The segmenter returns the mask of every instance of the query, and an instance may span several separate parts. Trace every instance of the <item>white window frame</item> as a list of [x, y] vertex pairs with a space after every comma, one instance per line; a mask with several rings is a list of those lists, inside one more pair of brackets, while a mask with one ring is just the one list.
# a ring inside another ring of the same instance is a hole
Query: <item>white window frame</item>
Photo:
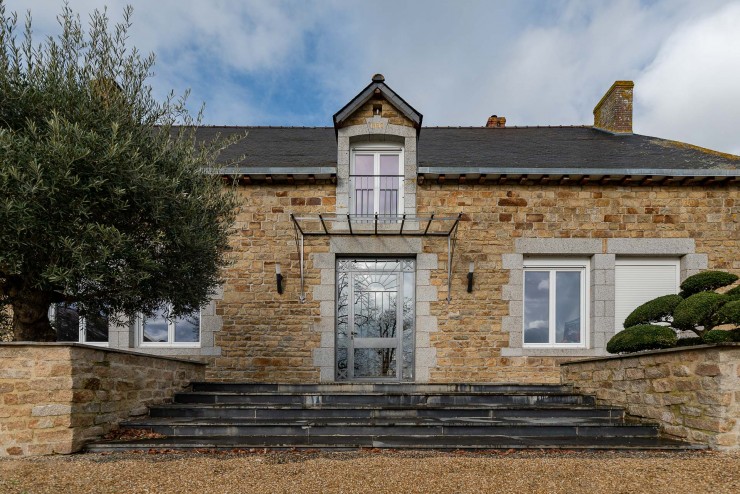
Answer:
[[198, 342], [174, 342], [175, 332], [175, 323], [173, 319], [167, 317], [168, 335], [168, 342], [144, 342], [144, 320], [146, 319], [142, 314], [138, 314], [136, 318], [136, 336], [137, 346], [143, 348], [200, 348], [202, 341], [202, 309], [198, 309], [199, 337]]
[[[86, 341], [87, 337], [86, 325], [86, 318], [78, 315], [79, 321], [78, 334], [78, 338], [77, 342], [82, 343], [89, 345], [104, 347], [109, 347], [109, 341], [103, 342], [92, 342]], [[50, 321], [54, 321], [56, 317], [56, 304], [51, 304], [49, 308], [48, 315]], [[109, 340], [110, 338], [110, 325], [109, 327]]]
[[[619, 266], [671, 266], [675, 268], [675, 289], [674, 294], [678, 294], [680, 290], [680, 271], [681, 261], [680, 257], [651, 257], [643, 256], [639, 257], [621, 256], [615, 257], [615, 282], [614, 303], [617, 304], [616, 277], [616, 271]], [[625, 329], [622, 327], [623, 321], [618, 321], [615, 316], [615, 334]], [[668, 323], [659, 323], [663, 325]], [[669, 295], [667, 293], [662, 295]]]
[[[523, 262], [522, 283], [522, 348], [589, 348], [590, 340], [590, 258], [525, 258]], [[581, 335], [579, 343], [555, 343], [556, 331], [556, 293], [554, 280], [556, 271], [576, 271], [581, 272], [581, 311], [580, 315], [581, 321]], [[550, 271], [549, 310], [549, 332], [548, 343], [525, 343], [525, 330], [524, 326], [526, 298], [524, 280], [527, 271]]]
[[373, 213], [378, 214], [378, 210], [380, 202], [380, 156], [385, 155], [391, 155], [398, 156], [399, 195], [397, 209], [397, 214], [402, 215], [404, 210], [405, 171], [404, 158], [404, 151], [403, 147], [397, 144], [368, 144], [351, 147], [350, 168], [349, 193], [349, 208], [350, 214], [358, 214], [355, 209], [354, 185], [350, 177], [356, 173], [355, 159], [357, 154], [371, 154], [374, 156], [373, 163], [374, 186], [373, 205], [374, 209]]

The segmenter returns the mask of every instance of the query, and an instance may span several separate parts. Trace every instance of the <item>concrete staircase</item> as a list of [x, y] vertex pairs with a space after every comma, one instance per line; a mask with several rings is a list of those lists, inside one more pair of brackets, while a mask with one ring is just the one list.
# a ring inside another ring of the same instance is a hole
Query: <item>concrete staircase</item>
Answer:
[[694, 449], [698, 446], [659, 437], [657, 426], [625, 422], [623, 409], [596, 406], [594, 397], [575, 394], [569, 387], [553, 385], [475, 384], [237, 384], [197, 382], [192, 384], [192, 391], [177, 394], [172, 404], [152, 407], [148, 417], [120, 424], [123, 429], [148, 429], [167, 436], [163, 438], [100, 442], [88, 445], [86, 451], [99, 452], [152, 449], [317, 448], [323, 449], [386, 448], [435, 449], [517, 449], [537, 448], [596, 449]]

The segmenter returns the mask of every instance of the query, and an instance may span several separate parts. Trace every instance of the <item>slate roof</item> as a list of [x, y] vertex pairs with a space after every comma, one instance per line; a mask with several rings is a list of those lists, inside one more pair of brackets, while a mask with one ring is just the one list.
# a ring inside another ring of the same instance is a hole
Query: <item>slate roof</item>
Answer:
[[[571, 170], [575, 172], [591, 169], [622, 171], [631, 170], [740, 170], [740, 157], [712, 151], [683, 143], [641, 135], [614, 135], [585, 126], [565, 127], [510, 127], [502, 129], [475, 127], [428, 127], [422, 129], [418, 143], [418, 165], [420, 170], [435, 173], [461, 173], [466, 169], [478, 167], [520, 169], [523, 173], [530, 169], [543, 170]], [[212, 139], [219, 133], [224, 136], [247, 131], [249, 136], [222, 152], [220, 161], [231, 161], [242, 155], [246, 156], [239, 164], [240, 171], [248, 172], [249, 168], [276, 167], [302, 168], [307, 167], [336, 167], [337, 154], [335, 133], [332, 127], [202, 127], [197, 130], [199, 139]]]

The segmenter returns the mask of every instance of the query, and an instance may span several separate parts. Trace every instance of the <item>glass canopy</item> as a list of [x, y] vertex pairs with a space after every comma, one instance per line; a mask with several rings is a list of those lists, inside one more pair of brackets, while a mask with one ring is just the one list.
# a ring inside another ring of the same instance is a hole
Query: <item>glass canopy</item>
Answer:
[[304, 238], [308, 236], [391, 236], [428, 237], [446, 237], [448, 245], [448, 259], [447, 266], [448, 283], [447, 302], [451, 300], [452, 261], [456, 240], [456, 236], [459, 223], [462, 217], [462, 212], [455, 216], [437, 216], [433, 213], [426, 215], [384, 215], [378, 214], [366, 215], [344, 214], [319, 214], [295, 216], [291, 213], [290, 217], [294, 225], [296, 245], [300, 261], [300, 270], [301, 282], [300, 301], [305, 303], [304, 264]]
[[350, 214], [343, 215], [331, 214], [321, 214], [297, 216], [290, 215], [295, 227], [303, 236], [343, 235], [348, 236], [374, 235], [415, 236], [449, 236], [453, 234], [463, 214], [449, 217], [437, 216], [432, 213], [424, 216], [372, 214], [368, 215]]

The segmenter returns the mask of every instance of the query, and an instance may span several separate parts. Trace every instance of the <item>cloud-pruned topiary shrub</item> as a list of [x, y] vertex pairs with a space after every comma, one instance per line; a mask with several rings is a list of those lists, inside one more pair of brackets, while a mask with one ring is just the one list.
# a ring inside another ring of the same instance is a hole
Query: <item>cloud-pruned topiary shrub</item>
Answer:
[[[737, 275], [718, 271], [706, 271], [687, 278], [680, 286], [681, 292], [677, 295], [665, 295], [649, 301], [636, 308], [624, 321], [625, 330], [614, 336], [607, 344], [607, 350], [611, 353], [631, 352], [630, 347], [637, 347], [641, 350], [648, 349], [640, 344], [625, 345], [624, 341], [640, 341], [640, 338], [649, 339], [651, 335], [672, 333], [676, 336], [683, 331], [692, 331], [697, 337], [685, 337], [676, 339], [672, 346], [687, 346], [704, 343], [724, 341], [740, 341], [740, 285], [731, 288], [723, 294], [714, 292], [717, 288], [728, 287], [739, 279]], [[731, 329], [715, 331], [717, 326], [735, 326]], [[633, 328], [663, 328], [639, 331]], [[667, 340], [661, 340], [661, 344], [667, 344]], [[665, 345], [653, 348], [666, 348]], [[655, 323], [667, 325], [658, 326]]]
[[678, 338], [676, 346], [679, 347], [683, 347], [699, 345], [704, 343], [704, 341], [701, 337], [696, 336], [692, 337], [686, 337]]
[[739, 285], [727, 291], [724, 295], [733, 300], [740, 300], [740, 285]]
[[730, 285], [738, 280], [738, 276], [733, 274], [719, 271], [705, 271], [689, 277], [680, 285], [681, 291], [680, 295], [684, 298], [687, 298], [694, 294], [702, 292], [710, 292], [718, 288]]
[[705, 333], [702, 339], [704, 343], [708, 343], [709, 344], [713, 343], [734, 342], [740, 342], [740, 329], [735, 329], [733, 330], [711, 330]]
[[626, 329], [618, 333], [610, 339], [606, 346], [609, 353], [628, 353], [646, 350], [669, 348], [676, 346], [677, 338], [675, 331], [671, 328], [666, 326], [650, 325], [638, 325]]
[[731, 300], [718, 309], [714, 319], [715, 325], [722, 325], [731, 324], [740, 328], [740, 300]]
[[673, 312], [673, 317], [672, 326], [677, 329], [687, 331], [692, 331], [701, 336], [707, 331], [711, 330], [716, 325], [714, 319], [715, 312], [724, 304], [728, 301], [727, 296], [713, 292], [701, 292], [690, 296], [677, 305]]
[[675, 308], [683, 301], [683, 297], [675, 295], [665, 295], [649, 301], [636, 308], [624, 321], [624, 328], [628, 328], [637, 325], [650, 324], [669, 321]]

